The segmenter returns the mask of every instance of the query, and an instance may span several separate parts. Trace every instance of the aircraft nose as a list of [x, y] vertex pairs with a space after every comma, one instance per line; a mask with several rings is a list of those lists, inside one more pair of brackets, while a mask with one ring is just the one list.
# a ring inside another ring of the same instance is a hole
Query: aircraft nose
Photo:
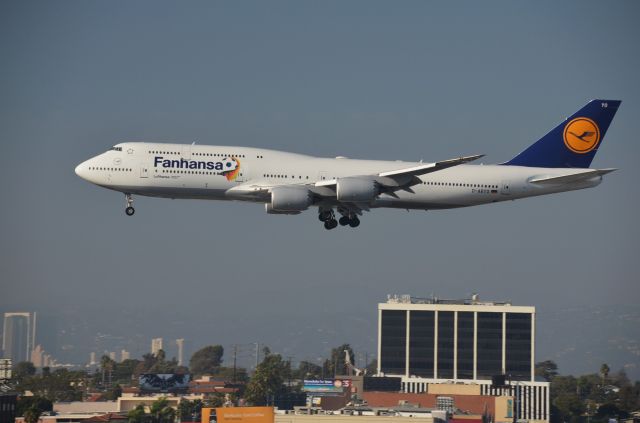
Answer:
[[75, 171], [76, 175], [77, 175], [83, 179], [86, 179], [86, 176], [87, 162], [85, 161], [76, 166]]

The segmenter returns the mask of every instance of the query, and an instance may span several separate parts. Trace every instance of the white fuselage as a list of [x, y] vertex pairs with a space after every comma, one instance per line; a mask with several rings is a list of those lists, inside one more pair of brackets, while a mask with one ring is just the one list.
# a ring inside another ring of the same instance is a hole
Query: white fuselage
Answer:
[[[118, 144], [110, 150], [80, 164], [76, 169], [77, 175], [99, 186], [130, 194], [169, 198], [227, 200], [248, 200], [246, 196], [236, 195], [230, 189], [249, 182], [278, 185], [312, 184], [320, 181], [396, 170], [422, 164], [413, 162], [360, 160], [341, 158], [322, 158], [258, 148], [130, 142]], [[598, 176], [577, 182], [540, 185], [529, 183], [534, 178], [572, 175], [589, 171], [589, 169], [543, 168], [497, 165], [461, 165], [419, 176], [421, 183], [411, 187], [412, 192], [399, 190], [394, 195], [382, 194], [373, 200], [369, 206], [414, 209], [442, 209], [470, 206], [598, 186], [602, 178]], [[224, 160], [231, 157], [237, 160], [237, 170], [234, 176], [224, 175]]]

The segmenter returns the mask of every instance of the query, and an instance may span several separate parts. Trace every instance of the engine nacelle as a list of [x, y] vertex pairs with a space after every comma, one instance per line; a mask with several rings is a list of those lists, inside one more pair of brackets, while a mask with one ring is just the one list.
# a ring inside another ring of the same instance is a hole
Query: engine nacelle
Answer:
[[378, 188], [374, 180], [366, 178], [349, 177], [338, 179], [336, 191], [338, 201], [347, 202], [368, 202], [374, 199], [379, 193]]
[[285, 187], [281, 186], [272, 189], [271, 194], [271, 202], [267, 208], [267, 212], [272, 214], [284, 212], [299, 212], [307, 209], [312, 204], [312, 193], [306, 188], [298, 186], [291, 186]]

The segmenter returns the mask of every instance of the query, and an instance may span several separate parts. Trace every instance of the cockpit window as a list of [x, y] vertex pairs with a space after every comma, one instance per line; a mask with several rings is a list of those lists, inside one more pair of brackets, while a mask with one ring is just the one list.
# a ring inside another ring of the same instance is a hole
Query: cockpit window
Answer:
[[122, 147], [117, 147], [115, 146], [113, 147], [109, 150], [118, 151], [122, 151]]

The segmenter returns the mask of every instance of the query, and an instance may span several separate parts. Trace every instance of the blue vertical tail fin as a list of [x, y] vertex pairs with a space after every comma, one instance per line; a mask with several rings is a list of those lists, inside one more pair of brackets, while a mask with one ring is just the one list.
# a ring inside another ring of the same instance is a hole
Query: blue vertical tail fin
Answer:
[[601, 100], [597, 99], [591, 101], [573, 115], [557, 126], [544, 136], [504, 165], [556, 168], [588, 168], [602, 142], [608, 128], [621, 103], [617, 100]]

